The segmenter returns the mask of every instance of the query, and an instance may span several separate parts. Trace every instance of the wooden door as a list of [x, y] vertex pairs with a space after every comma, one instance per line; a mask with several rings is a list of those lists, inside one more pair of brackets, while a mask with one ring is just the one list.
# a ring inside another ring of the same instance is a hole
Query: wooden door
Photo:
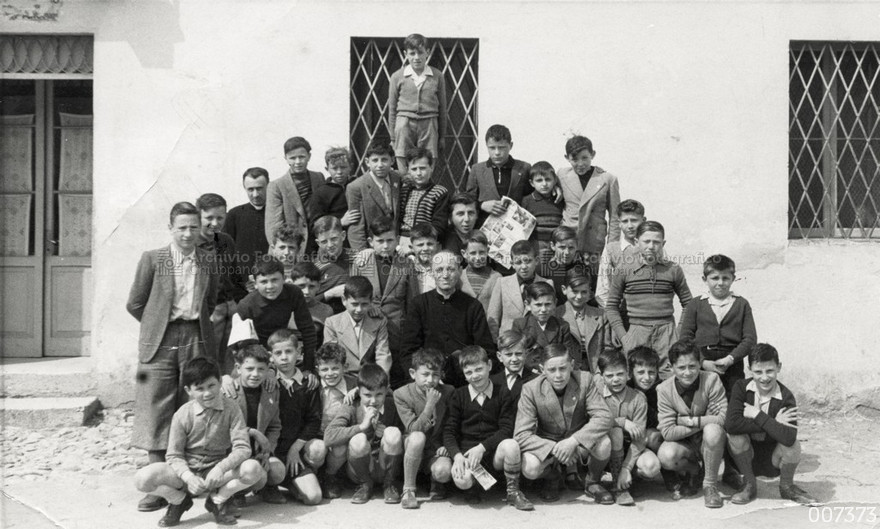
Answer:
[[13, 79], [0, 79], [0, 118], [2, 126], [0, 137], [0, 267], [0, 351], [4, 357], [75, 356], [88, 354], [91, 322], [92, 146], [92, 81], [80, 79]]

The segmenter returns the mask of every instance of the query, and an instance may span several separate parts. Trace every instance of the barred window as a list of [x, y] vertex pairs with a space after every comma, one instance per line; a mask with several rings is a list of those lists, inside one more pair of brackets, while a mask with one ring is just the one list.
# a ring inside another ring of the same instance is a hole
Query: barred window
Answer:
[[877, 113], [880, 102], [880, 81], [878, 77], [880, 58], [880, 42], [814, 42], [792, 41], [790, 45], [789, 213], [789, 238], [827, 238], [860, 239], [880, 238], [880, 118]]

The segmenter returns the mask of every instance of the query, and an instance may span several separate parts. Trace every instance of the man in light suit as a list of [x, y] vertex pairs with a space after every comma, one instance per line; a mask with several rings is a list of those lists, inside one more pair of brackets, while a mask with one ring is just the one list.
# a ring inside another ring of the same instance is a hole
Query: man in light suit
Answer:
[[614, 423], [610, 411], [587, 371], [573, 371], [573, 363], [564, 346], [553, 344], [546, 348], [541, 358], [543, 374], [522, 386], [513, 438], [519, 443], [522, 453], [522, 470], [525, 477], [531, 479], [546, 478], [542, 495], [546, 502], [558, 499], [560, 472], [558, 465], [569, 466], [576, 464], [578, 456], [583, 459], [590, 455], [586, 494], [602, 504], [615, 503], [612, 495], [599, 484], [605, 466], [610, 457], [611, 445], [608, 434]]
[[343, 293], [343, 305], [347, 308], [345, 312], [329, 317], [325, 320], [324, 333], [324, 343], [337, 343], [346, 350], [346, 373], [356, 375], [365, 363], [374, 362], [384, 369], [386, 373], [390, 373], [392, 363], [388, 339], [388, 326], [386, 318], [380, 313], [376, 316], [371, 315], [374, 291], [372, 283], [364, 276], [352, 276], [345, 282]]
[[360, 220], [348, 226], [348, 239], [352, 250], [360, 250], [368, 247], [368, 227], [377, 219], [383, 217], [391, 217], [397, 227], [399, 219], [399, 210], [400, 176], [391, 169], [394, 158], [394, 153], [390, 146], [382, 140], [375, 140], [368, 148], [365, 154], [369, 171], [349, 184], [346, 189], [346, 198], [349, 210], [360, 212]]
[[[617, 207], [620, 201], [619, 185], [616, 177], [598, 167], [592, 166], [592, 160], [595, 155], [591, 140], [582, 136], [574, 136], [566, 142], [566, 157], [572, 167], [558, 169], [557, 174], [559, 183], [566, 204], [563, 213], [563, 224], [577, 229], [578, 248], [587, 258], [592, 274], [592, 283], [591, 288], [595, 291], [599, 260], [607, 240], [619, 241], [620, 229], [617, 214]], [[606, 222], [606, 210], [609, 216]]]
[[[180, 379], [183, 367], [190, 359], [206, 355], [216, 361], [213, 328], [210, 317], [215, 307], [219, 279], [215, 260], [196, 246], [201, 223], [198, 209], [192, 203], [180, 202], [172, 207], [169, 226], [172, 241], [169, 246], [144, 252], [139, 262], [126, 307], [129, 313], [140, 322], [134, 428], [132, 435], [132, 446], [147, 450], [150, 463], [164, 462], [172, 416], [178, 408], [188, 400]], [[138, 509], [145, 512], [159, 510], [168, 504], [158, 496], [147, 495], [139, 504]]]
[[272, 245], [276, 230], [286, 224], [301, 232], [306, 243], [300, 249], [300, 256], [305, 252], [311, 241], [308, 232], [309, 221], [308, 214], [311, 196], [326, 180], [321, 173], [308, 170], [307, 166], [310, 156], [311, 147], [307, 141], [299, 136], [287, 140], [284, 147], [286, 159], [290, 167], [288, 173], [268, 184], [266, 200], [265, 225], [266, 240]]

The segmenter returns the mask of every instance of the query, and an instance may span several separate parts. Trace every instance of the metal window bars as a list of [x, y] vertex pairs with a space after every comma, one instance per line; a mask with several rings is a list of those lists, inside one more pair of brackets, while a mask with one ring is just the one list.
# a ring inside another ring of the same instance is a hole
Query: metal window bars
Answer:
[[789, 209], [789, 238], [830, 238], [861, 239], [880, 238], [880, 110], [880, 42], [793, 42], [790, 46]]
[[[477, 113], [479, 40], [475, 39], [430, 39], [428, 63], [444, 74], [447, 87], [447, 127], [445, 139], [446, 148], [435, 163], [435, 180], [453, 191], [464, 187], [468, 167], [477, 161]], [[353, 175], [365, 171], [365, 152], [370, 142], [377, 137], [390, 138], [388, 119], [388, 92], [391, 75], [402, 66], [404, 57], [402, 39], [388, 38], [351, 37], [350, 130], [350, 147], [355, 164]]]

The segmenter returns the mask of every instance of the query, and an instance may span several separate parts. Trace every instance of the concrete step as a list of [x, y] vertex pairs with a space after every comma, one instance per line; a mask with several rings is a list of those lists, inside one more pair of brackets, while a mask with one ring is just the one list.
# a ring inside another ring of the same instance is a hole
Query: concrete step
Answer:
[[72, 357], [68, 358], [10, 359], [5, 357], [0, 364], [0, 397], [84, 397], [96, 394], [98, 384], [93, 372], [93, 360], [87, 357]]
[[0, 424], [11, 426], [29, 428], [67, 427], [81, 426], [101, 409], [101, 405], [96, 397], [36, 397], [32, 398], [0, 398]]

